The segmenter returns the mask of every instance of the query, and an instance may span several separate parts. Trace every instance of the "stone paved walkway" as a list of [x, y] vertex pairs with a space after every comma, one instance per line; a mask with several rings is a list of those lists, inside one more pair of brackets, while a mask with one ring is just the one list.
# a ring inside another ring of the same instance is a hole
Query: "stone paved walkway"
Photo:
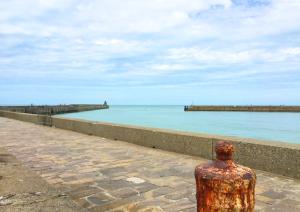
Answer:
[[39, 176], [29, 169], [25, 167], [12, 155], [7, 152], [4, 148], [0, 147], [0, 212], [55, 212], [53, 211], [61, 212], [87, 212], [73, 201], [62, 191], [52, 186]]
[[[139, 146], [119, 141], [114, 141], [106, 139], [53, 128], [46, 127], [4, 118], [0, 118], [0, 145], [16, 156], [23, 164], [33, 170], [41, 176], [49, 183], [64, 191], [80, 205], [92, 211], [196, 211], [194, 172], [194, 167], [207, 161], [203, 159]], [[291, 212], [300, 210], [300, 181], [279, 176], [269, 173], [257, 171], [256, 206], [256, 211], [286, 211]]]

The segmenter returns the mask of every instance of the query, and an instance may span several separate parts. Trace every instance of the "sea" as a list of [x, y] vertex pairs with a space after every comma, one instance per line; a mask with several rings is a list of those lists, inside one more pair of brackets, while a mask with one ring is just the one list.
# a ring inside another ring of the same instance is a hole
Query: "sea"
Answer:
[[59, 116], [82, 119], [86, 120], [106, 122], [120, 124], [127, 124], [131, 125], [175, 130], [180, 131], [202, 133], [218, 135], [235, 136], [245, 138], [251, 138], [264, 140], [277, 141], [300, 144], [300, 113], [278, 112], [203, 112], [199, 111], [193, 112], [185, 112], [182, 105], [171, 106], [145, 105], [113, 105], [108, 109], [73, 113], [58, 115]]

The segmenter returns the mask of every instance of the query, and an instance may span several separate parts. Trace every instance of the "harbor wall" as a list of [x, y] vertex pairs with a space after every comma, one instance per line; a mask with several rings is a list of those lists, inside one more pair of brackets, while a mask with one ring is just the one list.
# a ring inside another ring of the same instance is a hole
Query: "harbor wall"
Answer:
[[104, 104], [73, 104], [69, 105], [42, 105], [36, 106], [32, 105], [28, 106], [0, 106], [0, 110], [4, 110], [9, 111], [23, 113], [35, 114], [52, 115], [66, 113], [79, 112], [92, 110], [103, 109], [108, 109], [109, 107], [108, 105]]
[[280, 142], [266, 141], [233, 137], [181, 132], [170, 130], [132, 126], [128, 125], [99, 122], [95, 122], [77, 119], [73, 119], [61, 117], [51, 117], [45, 118], [44, 116], [38, 115], [0, 111], [0, 116], [29, 122], [37, 124], [46, 125], [58, 128], [101, 137], [116, 140], [124, 141], [152, 148], [155, 148], [210, 159], [214, 159], [215, 155], [213, 150], [215, 144], [219, 141], [228, 141], [233, 143], [236, 148], [234, 156], [236, 162], [249, 167], [282, 175], [300, 179], [300, 144], [293, 144]]
[[186, 106], [184, 107], [184, 111], [238, 111], [257, 112], [300, 112], [300, 106], [232, 106], [228, 105], [220, 106], [216, 106], [210, 105], [212, 106], [206, 105], [193, 105], [191, 106]]
[[29, 122], [36, 124], [49, 126], [53, 125], [51, 123], [51, 117], [46, 115], [41, 115], [25, 113], [20, 113], [16, 112], [6, 111], [0, 110], [0, 117], [4, 117], [18, 120], [22, 121]]

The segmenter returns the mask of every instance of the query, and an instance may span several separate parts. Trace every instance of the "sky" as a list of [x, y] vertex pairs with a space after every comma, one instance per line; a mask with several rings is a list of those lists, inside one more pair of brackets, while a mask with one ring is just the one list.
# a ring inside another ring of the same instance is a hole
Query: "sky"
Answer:
[[300, 105], [300, 0], [150, 0], [0, 0], [0, 104], [58, 104], [81, 103], [101, 103], [107, 100], [109, 104], [170, 104], [182, 105], [197, 104], [221, 104]]

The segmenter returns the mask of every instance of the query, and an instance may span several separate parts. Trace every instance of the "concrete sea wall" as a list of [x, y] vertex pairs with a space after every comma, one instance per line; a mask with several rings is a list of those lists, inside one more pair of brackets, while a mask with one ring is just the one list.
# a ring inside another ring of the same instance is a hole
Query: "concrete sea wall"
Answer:
[[198, 105], [194, 105], [190, 106], [186, 106], [184, 107], [184, 111], [238, 111], [257, 112], [300, 112], [300, 106], [232, 106], [228, 105], [220, 106]]
[[126, 125], [87, 121], [83, 120], [60, 117], [50, 117], [38, 115], [0, 111], [0, 116], [54, 127], [62, 129], [70, 130], [81, 133], [98, 136], [115, 140], [120, 140], [148, 147], [161, 149], [189, 155], [202, 157], [208, 159], [215, 159], [213, 148], [217, 141], [225, 140], [231, 142], [235, 145], [236, 149], [234, 156], [236, 161], [240, 164], [256, 169], [262, 170], [282, 175], [300, 179], [300, 144], [293, 144], [278, 142], [266, 141], [262, 141], [254, 139], [247, 139], [232, 137], [182, 132], [152, 128], [139, 127]]
[[51, 126], [51, 117], [46, 115], [40, 115], [34, 114], [22, 113], [7, 111], [0, 110], [0, 116], [3, 117], [14, 119], [22, 121], [29, 122], [36, 124], [42, 125]]

